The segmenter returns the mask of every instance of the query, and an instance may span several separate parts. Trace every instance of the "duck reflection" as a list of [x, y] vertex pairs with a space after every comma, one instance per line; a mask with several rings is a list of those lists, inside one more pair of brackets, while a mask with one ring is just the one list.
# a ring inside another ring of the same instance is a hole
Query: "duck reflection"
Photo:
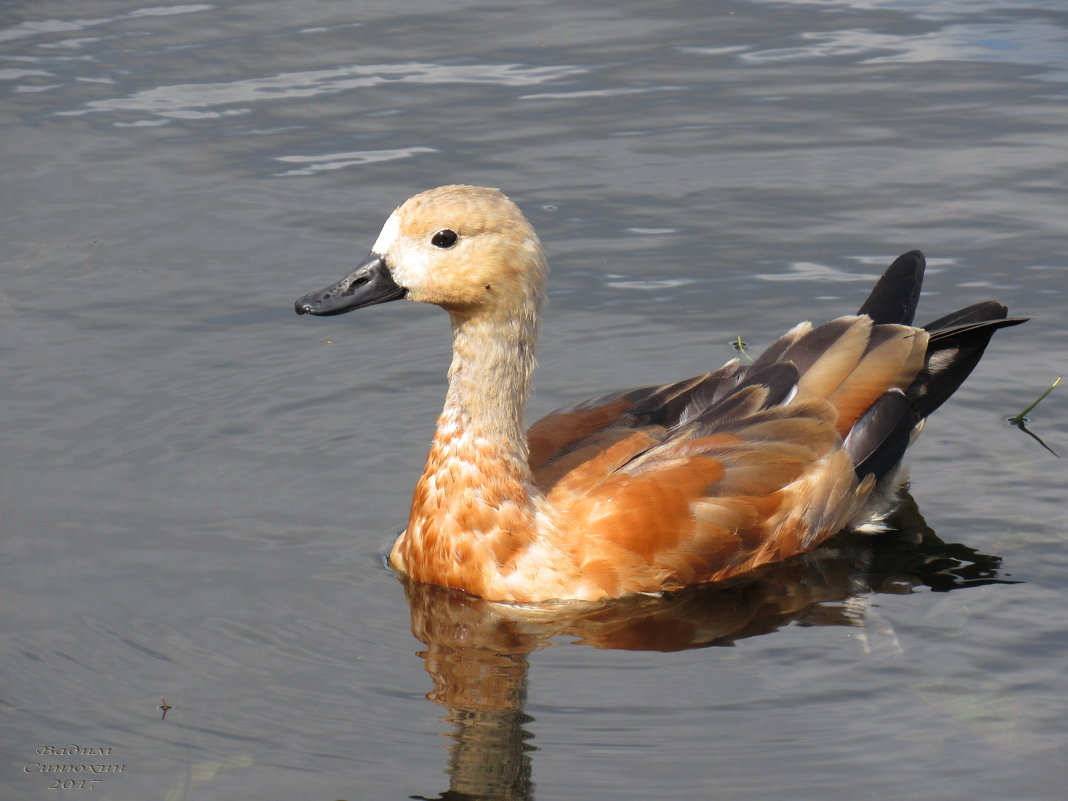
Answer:
[[741, 639], [771, 633], [788, 624], [865, 627], [863, 604], [856, 602], [871, 594], [905, 594], [922, 585], [939, 592], [995, 583], [1015, 583], [999, 577], [1001, 559], [962, 545], [944, 543], [925, 523], [912, 498], [906, 495], [884, 534], [875, 535], [841, 534], [819, 549], [786, 562], [773, 564], [728, 582], [694, 587], [659, 597], [637, 596], [607, 602], [544, 604], [514, 606], [484, 601], [454, 590], [405, 581], [414, 634], [427, 648], [420, 653], [435, 688], [427, 697], [447, 710], [443, 720], [450, 725], [449, 791], [434, 798], [412, 796], [425, 801], [519, 801], [533, 798], [528, 723], [533, 719], [524, 713], [529, 654], [563, 637], [598, 648], [665, 652], [732, 644]]

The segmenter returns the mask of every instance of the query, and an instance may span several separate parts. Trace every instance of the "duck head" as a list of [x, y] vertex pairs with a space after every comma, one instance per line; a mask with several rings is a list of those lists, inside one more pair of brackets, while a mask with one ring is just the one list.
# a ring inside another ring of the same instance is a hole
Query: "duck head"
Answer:
[[335, 315], [402, 298], [437, 305], [460, 317], [538, 310], [547, 269], [544, 254], [534, 230], [515, 204], [498, 190], [483, 187], [445, 186], [415, 195], [394, 211], [386, 222], [370, 253], [353, 271], [333, 285], [301, 297], [294, 308], [298, 314]]

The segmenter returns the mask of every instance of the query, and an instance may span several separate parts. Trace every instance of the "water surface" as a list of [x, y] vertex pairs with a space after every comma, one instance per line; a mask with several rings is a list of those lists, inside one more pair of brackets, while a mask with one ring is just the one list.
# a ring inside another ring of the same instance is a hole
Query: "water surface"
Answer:
[[[96, 796], [115, 799], [399, 799], [496, 790], [518, 798], [928, 799], [1058, 797], [1068, 773], [1062, 699], [1068, 697], [1064, 462], [1004, 422], [1065, 371], [1065, 181], [1068, 176], [1068, 14], [1055, 2], [800, 2], [527, 4], [437, 3], [232, 2], [145, 6], [125, 0], [11, 6], [0, 21], [4, 180], [0, 279], [3, 649], [2, 797], [41, 799], [54, 781], [86, 777], [36, 772], [31, 764], [123, 764], [98, 779]], [[401, 526], [441, 399], [448, 346], [444, 314], [397, 303], [333, 321], [295, 317], [292, 299], [339, 277], [369, 248], [389, 210], [413, 192], [451, 181], [501, 186], [541, 231], [553, 268], [531, 418], [594, 393], [702, 373], [732, 357], [737, 336], [756, 350], [801, 318], [820, 320], [854, 310], [892, 256], [918, 246], [930, 256], [921, 318], [994, 296], [1034, 321], [999, 334], [984, 361], [911, 451], [913, 499], [899, 542], [843, 542], [811, 559], [668, 609], [528, 631], [457, 599], [413, 594], [417, 641], [407, 594], [380, 558]], [[1032, 413], [1031, 429], [1063, 456], [1068, 447], [1063, 386]], [[55, 755], [71, 745], [110, 753]]]

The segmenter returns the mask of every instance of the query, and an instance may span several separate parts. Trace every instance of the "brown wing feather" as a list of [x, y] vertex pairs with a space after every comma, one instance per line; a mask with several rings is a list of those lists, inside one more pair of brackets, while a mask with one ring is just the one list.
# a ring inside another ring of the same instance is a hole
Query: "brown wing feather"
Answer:
[[587, 408], [575, 408], [554, 413], [543, 418], [531, 426], [528, 431], [529, 463], [536, 471], [575, 447], [576, 443], [619, 422], [621, 416], [632, 403], [625, 397], [615, 397], [606, 402]]
[[803, 323], [777, 341], [748, 369], [734, 361], [715, 373], [672, 384], [614, 393], [556, 413], [536, 423], [529, 432], [530, 462], [559, 530], [576, 532], [575, 548], [582, 582], [607, 595], [655, 591], [728, 578], [814, 548], [861, 513], [876, 481], [874, 476], [859, 477], [842, 440], [873, 404], [891, 390], [908, 390], [924, 367], [929, 335], [922, 329], [891, 323], [874, 325], [868, 316], [849, 316], [815, 327]]
[[[593, 435], [549, 466], [552, 489], [546, 500], [557, 513], [557, 524], [562, 531], [582, 531], [578, 557], [584, 581], [609, 594], [659, 590], [738, 574], [761, 564], [799, 553], [832, 533], [824, 504], [840, 509], [843, 496], [857, 485], [848, 456], [833, 453], [840, 441], [834, 426], [836, 410], [825, 400], [763, 410], [760, 387], [746, 387], [742, 405], [731, 404], [732, 414], [721, 424], [730, 431], [706, 433], [711, 423], [685, 426], [670, 433], [661, 427], [607, 430]], [[815, 513], [801, 514], [794, 509], [813, 509], [806, 499], [821, 501]], [[812, 524], [819, 526], [818, 537], [813, 536]]]
[[911, 327], [895, 325], [881, 325], [872, 329], [869, 346], [850, 372], [833, 391], [825, 397], [838, 409], [837, 429], [843, 438], [860, 417], [883, 393], [892, 388], [903, 390], [910, 385], [922, 367], [928, 339], [926, 332]]
[[854, 369], [867, 347], [872, 325], [868, 317], [843, 317], [814, 329], [786, 351], [782, 360], [794, 361], [801, 372], [794, 401], [825, 398], [839, 386]]

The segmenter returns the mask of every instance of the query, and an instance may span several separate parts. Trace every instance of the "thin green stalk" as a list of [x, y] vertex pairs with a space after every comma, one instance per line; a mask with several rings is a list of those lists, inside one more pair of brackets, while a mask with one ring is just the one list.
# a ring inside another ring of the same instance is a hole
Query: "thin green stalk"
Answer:
[[1026, 415], [1036, 407], [1041, 401], [1045, 399], [1062, 380], [1064, 376], [1059, 376], [1036, 400], [1015, 416], [1008, 419], [1008, 422], [1018, 426], [1025, 422]]
[[749, 354], [746, 349], [748, 344], [742, 339], [740, 334], [738, 334], [735, 341], [732, 343], [736, 350], [740, 352], [748, 361], [752, 362], [753, 358]]

